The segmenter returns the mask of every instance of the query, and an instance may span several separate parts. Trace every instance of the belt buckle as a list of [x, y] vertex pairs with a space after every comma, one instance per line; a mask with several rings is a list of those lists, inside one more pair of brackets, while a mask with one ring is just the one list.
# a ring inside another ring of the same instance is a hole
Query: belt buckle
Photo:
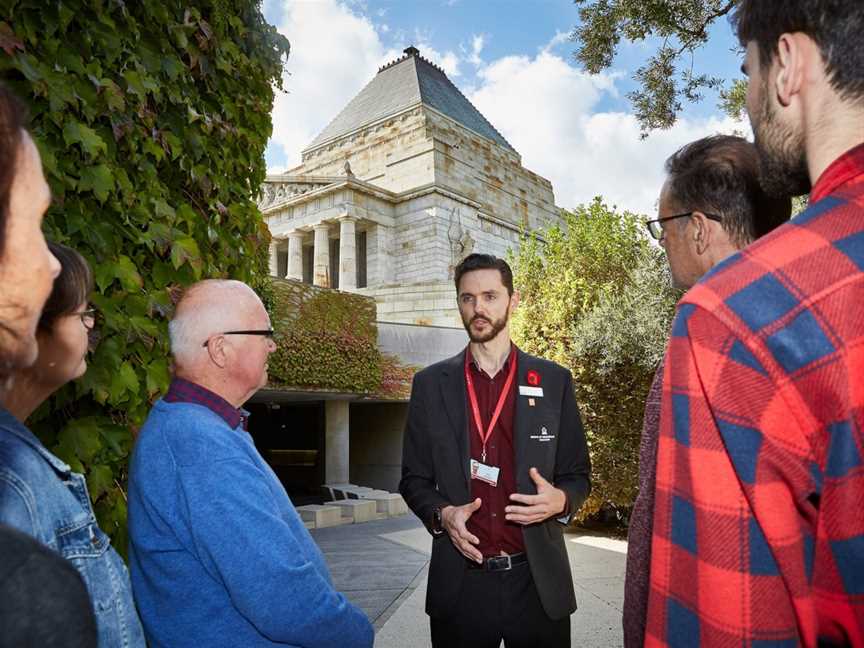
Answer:
[[[489, 568], [490, 571], [504, 571], [512, 569], [512, 560], [510, 555], [504, 555], [502, 556], [496, 556], [488, 560]], [[502, 566], [497, 566], [503, 562]]]

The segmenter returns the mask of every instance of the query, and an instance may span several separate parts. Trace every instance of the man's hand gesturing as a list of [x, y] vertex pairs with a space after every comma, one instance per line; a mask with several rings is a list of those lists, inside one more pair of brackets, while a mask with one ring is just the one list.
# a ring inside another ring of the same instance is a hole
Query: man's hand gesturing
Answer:
[[482, 501], [478, 497], [471, 503], [460, 506], [447, 506], [441, 510], [441, 518], [442, 524], [456, 548], [467, 558], [478, 563], [482, 563], [483, 557], [475, 546], [479, 543], [479, 539], [467, 530], [466, 523], [473, 513], [480, 508]]
[[536, 524], [554, 516], [561, 515], [564, 511], [567, 502], [565, 493], [543, 478], [537, 469], [533, 467], [529, 471], [529, 475], [536, 485], [537, 495], [528, 495], [515, 493], [510, 495], [511, 501], [520, 505], [513, 504], [505, 508], [506, 520], [523, 525]]

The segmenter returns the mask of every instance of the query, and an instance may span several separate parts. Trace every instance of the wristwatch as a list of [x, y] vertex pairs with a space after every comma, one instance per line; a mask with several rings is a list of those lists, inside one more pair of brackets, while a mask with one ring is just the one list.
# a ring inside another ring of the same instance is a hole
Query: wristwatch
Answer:
[[438, 536], [444, 533], [443, 523], [442, 518], [442, 509], [439, 507], [435, 507], [432, 512], [432, 519], [431, 523], [430, 530], [433, 535]]

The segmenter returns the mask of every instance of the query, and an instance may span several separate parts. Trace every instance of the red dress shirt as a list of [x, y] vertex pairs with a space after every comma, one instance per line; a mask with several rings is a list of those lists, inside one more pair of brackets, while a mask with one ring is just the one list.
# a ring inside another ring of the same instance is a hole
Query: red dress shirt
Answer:
[[[510, 503], [509, 496], [516, 491], [516, 472], [515, 449], [513, 438], [516, 397], [516, 385], [518, 381], [514, 379], [497, 423], [488, 440], [486, 450], [486, 465], [500, 468], [497, 487], [476, 479], [471, 480], [471, 499], [481, 498], [482, 506], [472, 515], [467, 524], [467, 529], [480, 540], [478, 550], [486, 557], [524, 552], [524, 544], [521, 526], [505, 519], [505, 507]], [[469, 366], [476, 393], [483, 427], [488, 427], [510, 371], [510, 363], [515, 361], [516, 351], [514, 346], [507, 360], [497, 374], [491, 378], [479, 368], [471, 356]], [[468, 430], [470, 441], [471, 458], [481, 462], [482, 442], [468, 401]]]

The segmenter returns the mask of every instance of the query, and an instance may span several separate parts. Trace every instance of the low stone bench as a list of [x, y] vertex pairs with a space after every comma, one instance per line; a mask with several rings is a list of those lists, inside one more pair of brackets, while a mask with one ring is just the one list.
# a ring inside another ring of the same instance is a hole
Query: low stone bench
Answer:
[[388, 517], [392, 517], [405, 514], [408, 510], [406, 503], [400, 494], [382, 491], [362, 493], [358, 495], [362, 499], [375, 501], [378, 513], [386, 514]]
[[297, 507], [297, 510], [304, 522], [311, 522], [316, 529], [324, 528], [343, 524], [342, 515], [342, 510], [339, 506], [327, 505], [321, 505], [312, 504]]
[[354, 523], [359, 523], [377, 520], [377, 502], [366, 499], [345, 499], [326, 503], [329, 506], [338, 506], [341, 510], [342, 516], [351, 518]]

